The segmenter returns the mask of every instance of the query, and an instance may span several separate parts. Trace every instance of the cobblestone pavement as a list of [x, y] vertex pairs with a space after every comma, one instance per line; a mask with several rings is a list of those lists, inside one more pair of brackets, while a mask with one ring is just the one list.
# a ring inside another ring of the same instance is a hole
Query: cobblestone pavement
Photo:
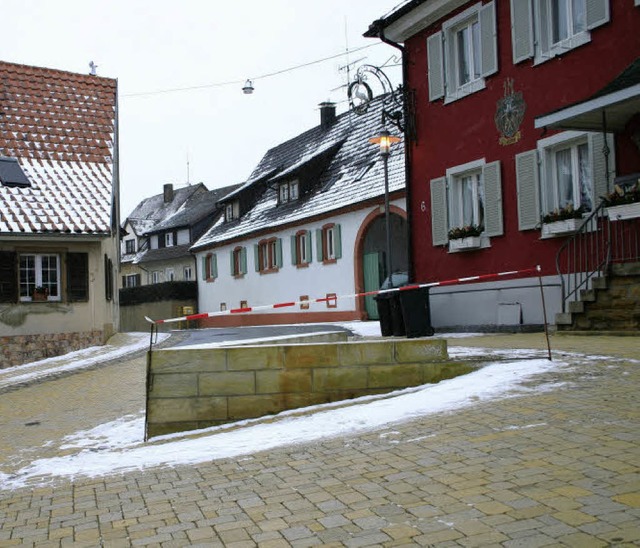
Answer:
[[[556, 337], [552, 340], [554, 348], [607, 357], [586, 361], [575, 355], [566, 358], [572, 367], [562, 367], [529, 380], [529, 391], [510, 397], [476, 404], [454, 412], [430, 415], [370, 432], [253, 454], [239, 460], [215, 460], [197, 465], [162, 467], [95, 478], [57, 479], [53, 485], [0, 491], [0, 546], [320, 546], [582, 546], [640, 546], [640, 415], [637, 396], [640, 374], [640, 340], [636, 337]], [[143, 400], [141, 358], [137, 359], [0, 394], [1, 437], [0, 456], [4, 462], [31, 447], [31, 458], [48, 454], [42, 442], [139, 410]], [[501, 348], [544, 348], [540, 334], [453, 339], [450, 345]], [[39, 420], [40, 425], [23, 426]]]

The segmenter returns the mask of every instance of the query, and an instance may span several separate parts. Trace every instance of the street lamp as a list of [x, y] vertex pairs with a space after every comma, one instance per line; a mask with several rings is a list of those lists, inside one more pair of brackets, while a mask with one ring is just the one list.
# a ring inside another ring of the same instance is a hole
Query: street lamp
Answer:
[[392, 136], [385, 128], [378, 137], [370, 138], [369, 141], [374, 144], [379, 144], [380, 155], [383, 159], [384, 171], [385, 199], [385, 218], [386, 240], [386, 263], [387, 275], [389, 278], [391, 287], [394, 287], [392, 275], [391, 240], [390, 211], [389, 196], [388, 157], [389, 159], [391, 145], [400, 141], [400, 137]]

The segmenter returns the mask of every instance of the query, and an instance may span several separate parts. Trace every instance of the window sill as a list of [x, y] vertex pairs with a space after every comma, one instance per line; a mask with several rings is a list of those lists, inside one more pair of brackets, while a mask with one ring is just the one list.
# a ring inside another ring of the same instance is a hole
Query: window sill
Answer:
[[211, 278], [206, 278], [205, 281], [207, 283], [212, 283], [218, 278], [213, 277]]
[[298, 263], [295, 265], [297, 269], [303, 268], [308, 268], [310, 263]]
[[490, 242], [490, 238], [485, 236], [478, 236], [474, 237], [469, 237], [450, 240], [448, 244], [448, 253], [455, 253], [471, 251], [475, 251], [491, 247]]
[[323, 259], [322, 263], [325, 265], [333, 264], [337, 263], [337, 259]]
[[260, 270], [259, 273], [260, 275], [264, 275], [271, 274], [279, 272], [279, 267], [276, 267], [267, 269], [263, 270]]
[[452, 93], [445, 96], [444, 104], [446, 105], [473, 94], [486, 88], [485, 78], [480, 78], [462, 86], [458, 88]]
[[233, 277], [235, 279], [240, 279], [244, 278], [245, 274], [243, 273], [239, 273], [241, 274], [234, 274]]
[[561, 42], [550, 47], [548, 51], [544, 52], [538, 52], [535, 57], [533, 66], [541, 64], [554, 58], [562, 56], [570, 51], [590, 42], [591, 38], [589, 31], [583, 31], [566, 39]]

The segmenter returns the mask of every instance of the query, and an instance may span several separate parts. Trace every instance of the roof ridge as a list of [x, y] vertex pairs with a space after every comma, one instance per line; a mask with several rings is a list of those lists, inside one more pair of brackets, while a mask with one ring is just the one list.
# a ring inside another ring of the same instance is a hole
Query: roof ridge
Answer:
[[66, 75], [92, 80], [117, 82], [117, 78], [81, 73], [72, 71], [48, 67], [31, 65], [20, 63], [0, 60], [0, 70], [3, 65], [10, 67], [13, 67], [21, 69], [25, 72], [32, 72], [36, 71], [45, 72], [50, 72], [55, 74]]

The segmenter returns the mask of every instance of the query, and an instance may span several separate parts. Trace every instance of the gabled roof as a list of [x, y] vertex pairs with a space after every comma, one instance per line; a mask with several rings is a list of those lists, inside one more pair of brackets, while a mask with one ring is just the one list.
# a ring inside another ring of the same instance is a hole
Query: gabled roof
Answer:
[[[251, 209], [235, 221], [226, 222], [221, 218], [193, 246], [192, 251], [218, 245], [263, 231], [311, 220], [316, 217], [383, 196], [384, 192], [383, 164], [376, 145], [370, 144], [369, 139], [380, 134], [382, 128], [382, 97], [371, 102], [368, 112], [360, 116], [350, 111], [340, 114], [328, 129], [318, 126], [268, 151], [253, 172], [249, 180], [234, 193], [227, 196], [226, 200], [238, 197], [243, 192], [258, 190], [259, 197]], [[312, 191], [295, 201], [278, 205], [276, 183], [289, 176], [294, 177], [301, 168], [321, 157], [325, 164]], [[405, 190], [404, 155], [403, 144], [393, 146], [389, 162], [389, 186], [391, 192]]]
[[35, 234], [58, 233], [93, 235], [106, 235], [110, 233], [112, 203], [113, 155], [116, 118], [116, 81], [112, 79], [10, 63], [0, 61], [0, 156], [16, 159], [27, 179], [29, 184], [10, 185], [0, 184], [0, 233], [19, 234]]

